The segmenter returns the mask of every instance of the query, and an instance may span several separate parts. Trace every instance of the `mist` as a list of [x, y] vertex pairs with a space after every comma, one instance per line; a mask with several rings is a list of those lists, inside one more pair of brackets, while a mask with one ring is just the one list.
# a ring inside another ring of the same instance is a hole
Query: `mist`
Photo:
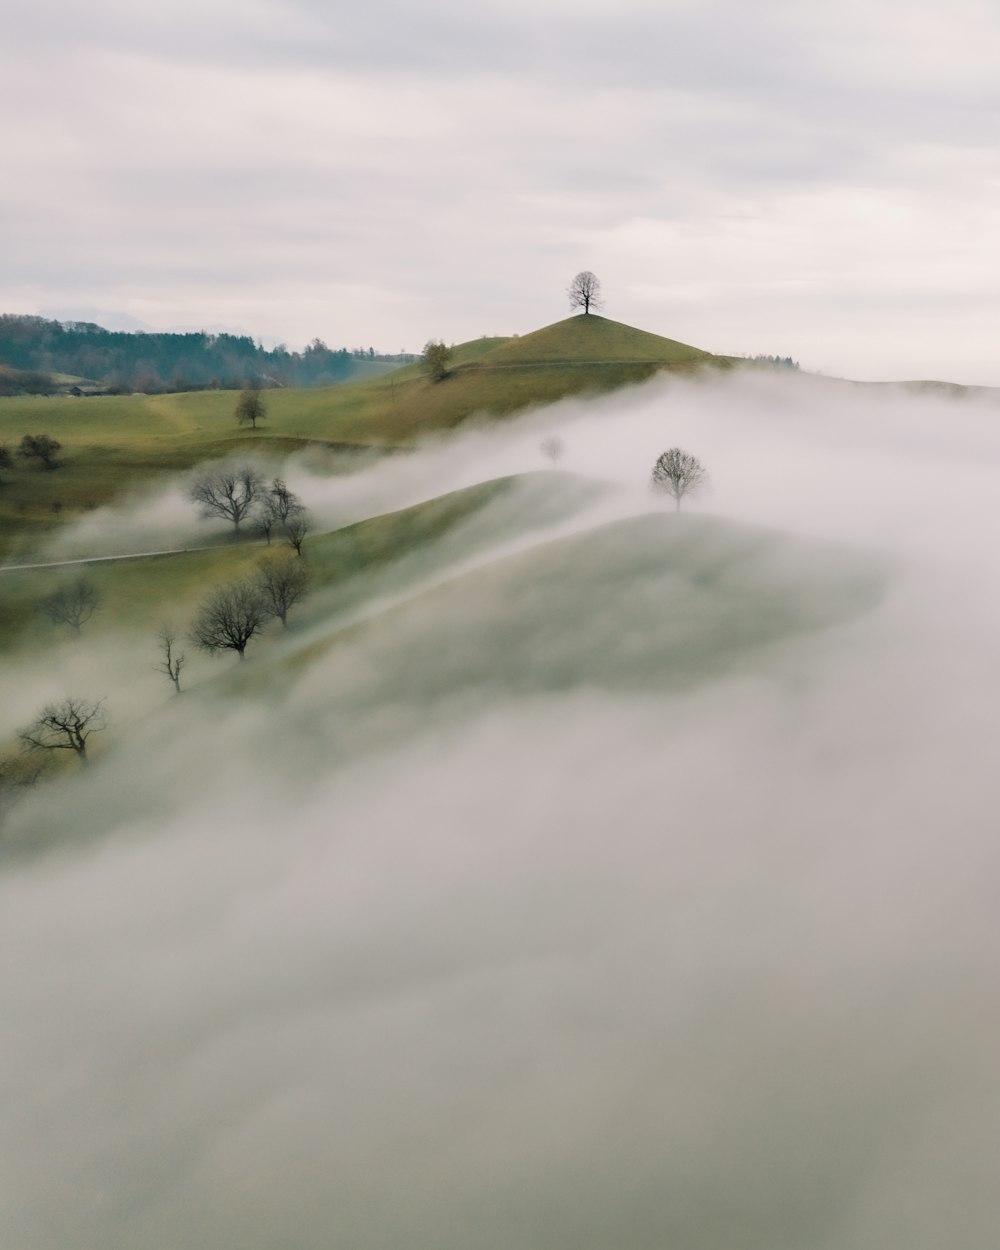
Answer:
[[[91, 770], [40, 788], [13, 813], [0, 841], [0, 953], [5, 1003], [3, 1228], [16, 1250], [321, 1247], [506, 1250], [513, 1246], [794, 1250], [955, 1244], [992, 1250], [998, 1215], [992, 1148], [1000, 1089], [994, 971], [998, 946], [994, 654], [1000, 619], [1000, 583], [994, 569], [1000, 430], [992, 404], [766, 373], [714, 382], [658, 380], [615, 397], [571, 401], [503, 424], [478, 426], [339, 478], [290, 461], [288, 483], [332, 526], [499, 477], [543, 469], [539, 441], [556, 432], [567, 448], [558, 473], [538, 472], [437, 543], [319, 606], [300, 632], [244, 666], [222, 664], [180, 700], [134, 690], [130, 672], [115, 677], [110, 642], [79, 645], [70, 675], [101, 652], [102, 693], [126, 708]], [[674, 444], [700, 457], [712, 483], [676, 517], [647, 488], [654, 457]], [[21, 707], [40, 677], [28, 669], [9, 678]], [[109, 510], [87, 541], [109, 534], [125, 514]]]

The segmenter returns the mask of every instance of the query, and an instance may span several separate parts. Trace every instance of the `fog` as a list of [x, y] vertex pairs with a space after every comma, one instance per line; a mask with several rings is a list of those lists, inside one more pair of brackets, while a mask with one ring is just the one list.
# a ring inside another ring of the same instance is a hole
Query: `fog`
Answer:
[[[242, 666], [223, 662], [181, 698], [145, 704], [123, 678], [97, 692], [124, 703], [91, 770], [40, 788], [13, 812], [1, 841], [0, 944], [5, 1012], [2, 1227], [16, 1250], [326, 1247], [505, 1250], [512, 1246], [796, 1250], [993, 1247], [998, 1216], [992, 1148], [1000, 1102], [993, 975], [998, 954], [994, 656], [1000, 611], [994, 560], [1000, 431], [991, 405], [765, 373], [716, 383], [662, 382], [473, 429], [339, 479], [291, 462], [287, 477], [330, 525], [504, 475], [542, 468], [539, 440], [556, 432], [566, 445], [551, 511], [500, 500], [351, 603], [350, 617], [315, 613], [297, 634]], [[704, 460], [712, 486], [675, 517], [646, 488], [654, 456], [676, 443]], [[10, 675], [21, 700], [40, 674]]]

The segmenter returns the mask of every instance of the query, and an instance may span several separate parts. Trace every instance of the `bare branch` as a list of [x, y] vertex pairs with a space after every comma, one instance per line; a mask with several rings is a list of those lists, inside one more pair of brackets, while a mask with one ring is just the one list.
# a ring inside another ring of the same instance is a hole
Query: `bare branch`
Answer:
[[590, 271], [581, 271], [574, 278], [568, 289], [568, 295], [571, 307], [582, 307], [585, 314], [589, 314], [591, 307], [597, 308], [603, 306], [600, 283], [597, 277]]
[[256, 581], [247, 579], [227, 586], [218, 587], [210, 593], [202, 603], [191, 629], [191, 638], [201, 648], [211, 653], [227, 650], [235, 651], [242, 661], [248, 643], [264, 626], [273, 613]]
[[302, 545], [305, 538], [312, 528], [311, 521], [307, 512], [303, 509], [289, 517], [284, 524], [284, 531], [288, 545], [293, 548], [298, 556], [302, 557]]
[[79, 578], [73, 583], [62, 587], [40, 601], [42, 610], [53, 623], [67, 625], [74, 635], [78, 635], [82, 626], [92, 615], [99, 603], [99, 596], [92, 584], [85, 578]]
[[202, 517], [215, 517], [231, 521], [238, 533], [240, 524], [254, 508], [262, 489], [262, 481], [251, 465], [223, 466], [203, 471], [188, 487], [188, 498], [198, 504]]
[[286, 553], [269, 553], [258, 562], [257, 582], [273, 615], [281, 621], [283, 627], [287, 627], [287, 612], [306, 594], [309, 578], [303, 563]]
[[239, 425], [250, 425], [254, 431], [257, 427], [257, 422], [266, 416], [267, 407], [262, 395], [260, 386], [251, 383], [242, 391], [236, 406], [235, 412]]
[[29, 751], [42, 750], [72, 750], [83, 764], [87, 763], [86, 743], [91, 735], [106, 728], [107, 720], [103, 700], [93, 702], [76, 697], [68, 697], [60, 702], [47, 705], [32, 724], [17, 733], [24, 748]]
[[161, 653], [161, 662], [154, 666], [155, 670], [164, 674], [172, 681], [176, 693], [181, 693], [180, 679], [180, 673], [186, 661], [186, 653], [177, 650], [177, 637], [174, 631], [164, 626], [157, 635]]
[[658, 457], [651, 474], [651, 488], [657, 492], [667, 494], [675, 500], [676, 510], [680, 509], [682, 499], [687, 494], [694, 493], [704, 486], [708, 478], [707, 471], [697, 458], [675, 446]]

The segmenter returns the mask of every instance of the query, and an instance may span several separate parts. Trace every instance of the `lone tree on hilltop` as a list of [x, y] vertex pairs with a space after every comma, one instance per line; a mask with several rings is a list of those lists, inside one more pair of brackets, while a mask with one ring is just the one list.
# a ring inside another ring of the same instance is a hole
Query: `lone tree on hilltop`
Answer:
[[261, 387], [257, 384], [249, 384], [241, 393], [236, 406], [235, 413], [239, 426], [249, 425], [254, 431], [257, 427], [257, 422], [266, 416], [267, 407], [262, 395]]
[[653, 490], [671, 496], [675, 501], [676, 510], [680, 510], [681, 502], [686, 494], [694, 493], [706, 483], [708, 478], [707, 472], [699, 460], [693, 455], [675, 446], [661, 454], [655, 463], [651, 476], [651, 486]]
[[273, 616], [277, 617], [287, 629], [287, 612], [305, 595], [308, 587], [308, 573], [303, 563], [288, 552], [268, 553], [258, 561], [257, 584]]
[[61, 587], [41, 600], [41, 607], [46, 616], [55, 624], [65, 624], [74, 636], [79, 635], [82, 625], [88, 621], [99, 604], [99, 595], [91, 583], [85, 578], [81, 577], [72, 583]]
[[18, 732], [18, 736], [25, 750], [72, 750], [83, 765], [87, 764], [87, 741], [92, 734], [106, 728], [107, 720], [102, 701], [93, 702], [75, 697], [69, 697], [60, 702], [47, 705], [32, 724]]
[[262, 488], [261, 479], [250, 465], [237, 466], [222, 466], [202, 472], [190, 485], [187, 493], [189, 499], [197, 504], [203, 517], [216, 517], [231, 521], [237, 534], [240, 524], [257, 504]]
[[441, 382], [448, 374], [448, 365], [452, 355], [452, 350], [441, 341], [430, 340], [425, 345], [421, 360], [422, 366], [433, 382]]
[[600, 308], [603, 304], [600, 282], [594, 273], [590, 271], [581, 271], [574, 278], [568, 289], [568, 294], [571, 307], [582, 307], [585, 314], [589, 314], [591, 307]]
[[61, 449], [61, 444], [55, 439], [45, 434], [24, 435], [18, 449], [18, 456], [25, 460], [38, 459], [46, 470], [53, 470], [56, 466], [56, 455]]
[[160, 663], [154, 666], [155, 670], [162, 673], [172, 681], [177, 694], [181, 693], [180, 678], [180, 672], [186, 661], [185, 652], [177, 650], [177, 637], [172, 629], [165, 627], [157, 634], [161, 658]]
[[210, 653], [232, 649], [243, 661], [246, 646], [253, 637], [260, 632], [273, 613], [256, 581], [251, 578], [225, 586], [217, 587], [203, 600], [191, 629], [191, 639], [201, 648]]

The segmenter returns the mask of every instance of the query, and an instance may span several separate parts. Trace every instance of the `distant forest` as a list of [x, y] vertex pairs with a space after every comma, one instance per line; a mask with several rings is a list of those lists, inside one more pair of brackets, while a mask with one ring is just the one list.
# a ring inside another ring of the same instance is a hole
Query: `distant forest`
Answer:
[[64, 375], [85, 380], [84, 392], [155, 393], [211, 389], [238, 389], [253, 381], [266, 386], [324, 386], [347, 380], [358, 372], [358, 361], [404, 364], [416, 358], [409, 354], [379, 355], [372, 349], [332, 349], [317, 338], [301, 352], [289, 352], [283, 345], [267, 351], [250, 337], [230, 334], [135, 332], [109, 331], [93, 323], [52, 321], [36, 316], [0, 314], [0, 395], [27, 393], [49, 394], [68, 389], [51, 375]]

